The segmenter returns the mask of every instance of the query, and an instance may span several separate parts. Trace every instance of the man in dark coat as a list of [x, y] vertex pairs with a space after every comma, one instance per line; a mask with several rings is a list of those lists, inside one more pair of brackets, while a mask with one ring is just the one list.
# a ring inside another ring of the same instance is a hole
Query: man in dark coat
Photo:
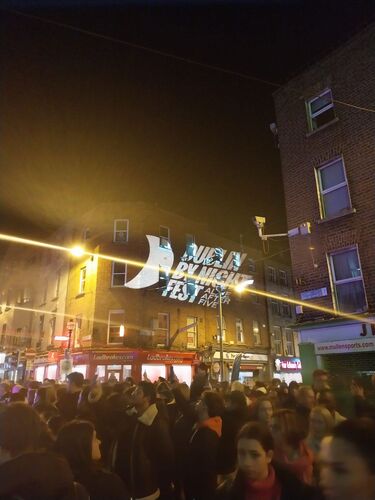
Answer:
[[66, 391], [61, 393], [58, 399], [57, 407], [64, 419], [68, 421], [73, 420], [77, 416], [79, 400], [83, 390], [84, 378], [82, 374], [78, 372], [71, 372], [67, 377], [67, 381], [68, 383]]
[[156, 398], [155, 388], [151, 382], [141, 381], [135, 391], [133, 399], [137, 414], [134, 419], [119, 437], [114, 454], [114, 468], [116, 472], [124, 481], [131, 493], [131, 497], [135, 499], [145, 498], [152, 500], [159, 498], [163, 500], [169, 500], [173, 498], [173, 492], [172, 485], [174, 456], [168, 421], [160, 415], [155, 404]]

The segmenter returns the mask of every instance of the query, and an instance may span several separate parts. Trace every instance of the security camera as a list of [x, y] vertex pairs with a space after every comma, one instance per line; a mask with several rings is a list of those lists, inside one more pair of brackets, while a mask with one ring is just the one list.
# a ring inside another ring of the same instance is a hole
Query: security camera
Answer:
[[259, 229], [259, 228], [263, 228], [266, 222], [266, 218], [264, 217], [258, 216], [254, 216], [253, 218], [253, 222], [255, 226]]

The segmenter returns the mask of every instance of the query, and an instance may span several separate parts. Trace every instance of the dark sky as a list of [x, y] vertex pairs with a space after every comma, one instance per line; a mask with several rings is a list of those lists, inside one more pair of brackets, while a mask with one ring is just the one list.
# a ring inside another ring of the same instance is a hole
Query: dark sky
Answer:
[[[2, 178], [0, 188], [0, 230], [26, 235], [44, 235], [55, 226], [103, 201], [141, 199], [178, 213], [208, 222], [212, 229], [237, 239], [239, 234], [255, 234], [250, 219], [254, 214], [267, 215], [272, 230], [285, 230], [285, 220], [279, 155], [268, 125], [275, 120], [272, 99], [274, 87], [90, 36], [3, 11], [1, 27], [1, 58], [0, 141]], [[203, 2], [99, 2], [14, 0], [7, 3], [8, 7], [211, 65], [276, 82], [283, 82], [374, 20], [374, 1], [354, 0]]]

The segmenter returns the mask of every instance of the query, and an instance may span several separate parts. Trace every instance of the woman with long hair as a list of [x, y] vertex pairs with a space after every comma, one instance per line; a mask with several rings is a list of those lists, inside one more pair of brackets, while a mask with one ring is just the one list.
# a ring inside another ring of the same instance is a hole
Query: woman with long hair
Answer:
[[111, 500], [129, 499], [129, 496], [122, 481], [116, 474], [106, 471], [100, 467], [99, 462], [101, 458], [100, 446], [100, 442], [97, 438], [95, 428], [91, 422], [74, 420], [66, 424], [59, 430], [56, 441], [56, 451], [66, 458], [74, 475], [74, 479], [86, 488], [90, 496], [90, 500], [100, 500], [104, 498]]

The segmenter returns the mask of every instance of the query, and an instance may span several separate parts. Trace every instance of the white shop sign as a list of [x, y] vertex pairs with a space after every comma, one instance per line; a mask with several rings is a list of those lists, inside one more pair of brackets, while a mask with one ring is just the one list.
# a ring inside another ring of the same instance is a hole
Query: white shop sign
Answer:
[[[268, 362], [268, 356], [264, 354], [242, 353], [241, 363], [250, 362]], [[223, 357], [225, 361], [234, 361], [235, 357], [240, 353], [238, 352], [223, 352]], [[214, 355], [214, 359], [220, 359], [220, 352], [216, 351]]]
[[338, 341], [327, 342], [315, 344], [315, 353], [318, 355], [324, 355], [345, 353], [360, 352], [375, 351], [375, 338], [369, 339], [360, 339], [356, 338], [358, 339], [353, 339]]

